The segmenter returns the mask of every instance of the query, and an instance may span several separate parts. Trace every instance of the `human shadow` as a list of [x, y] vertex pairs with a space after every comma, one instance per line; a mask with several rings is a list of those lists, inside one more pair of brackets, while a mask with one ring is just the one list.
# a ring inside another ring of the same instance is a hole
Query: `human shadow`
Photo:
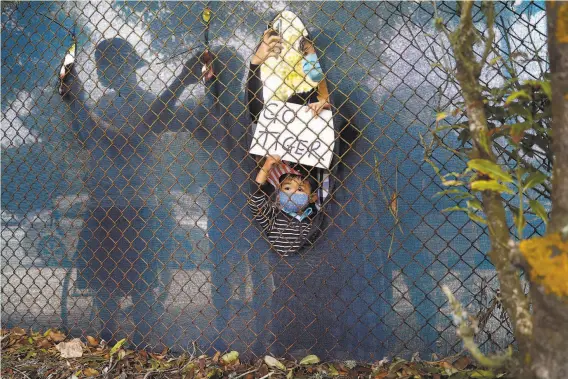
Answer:
[[158, 98], [139, 87], [135, 70], [145, 64], [128, 42], [117, 37], [98, 43], [95, 52], [97, 75], [107, 91], [92, 110], [87, 104], [88, 96], [77, 74], [77, 68], [73, 66], [63, 82], [64, 98], [74, 116], [71, 129], [89, 152], [88, 165], [85, 181], [89, 196], [83, 227], [79, 237], [75, 262], [78, 272], [78, 288], [94, 290], [94, 306], [102, 323], [99, 335], [107, 341], [117, 340], [127, 327], [123, 327], [120, 303], [123, 298], [130, 297], [133, 305], [127, 317], [132, 319], [131, 341], [138, 347], [145, 347], [152, 332], [158, 332], [163, 306], [153, 292], [159, 282], [158, 277], [167, 262], [164, 234], [164, 215], [159, 215], [160, 201], [155, 190], [160, 179], [155, 170], [156, 163], [153, 149], [159, 132], [166, 130], [180, 130], [185, 124], [177, 121], [177, 113], [186, 120], [200, 113], [194, 109], [190, 112], [175, 106], [175, 100], [184, 87], [199, 80], [198, 57], [194, 56], [187, 61], [180, 73]]
[[220, 352], [228, 348], [239, 350], [245, 356], [264, 351], [270, 343], [270, 335], [266, 328], [270, 315], [269, 307], [272, 290], [272, 281], [267, 254], [270, 246], [262, 239], [248, 212], [248, 181], [256, 167], [256, 162], [248, 152], [252, 138], [251, 124], [246, 108], [245, 93], [242, 83], [245, 65], [243, 57], [231, 46], [224, 46], [211, 49], [216, 57], [214, 62], [215, 80], [209, 83], [204, 105], [207, 109], [206, 115], [201, 121], [201, 126], [193, 135], [207, 155], [206, 163], [200, 169], [209, 203], [207, 211], [207, 232], [210, 242], [210, 250], [205, 258], [211, 268], [212, 299], [215, 315], [212, 321], [213, 333], [211, 346]]

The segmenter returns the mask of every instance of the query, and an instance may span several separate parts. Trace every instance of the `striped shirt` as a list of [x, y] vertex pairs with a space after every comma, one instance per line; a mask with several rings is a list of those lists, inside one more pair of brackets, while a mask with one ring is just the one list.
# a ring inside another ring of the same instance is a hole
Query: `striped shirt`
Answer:
[[312, 224], [312, 218], [315, 212], [310, 216], [305, 218], [301, 221], [279, 209], [269, 197], [274, 191], [274, 187], [268, 183], [263, 184], [265, 185], [258, 186], [258, 190], [251, 196], [249, 203], [253, 213], [254, 218], [259, 222], [273, 248], [280, 254], [284, 256], [297, 253], [307, 240], [308, 235]]

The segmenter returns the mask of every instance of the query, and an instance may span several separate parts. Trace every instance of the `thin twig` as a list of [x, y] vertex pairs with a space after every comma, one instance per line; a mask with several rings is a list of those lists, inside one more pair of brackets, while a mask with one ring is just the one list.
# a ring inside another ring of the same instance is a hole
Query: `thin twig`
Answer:
[[15, 368], [10, 368], [14, 371], [18, 373], [24, 377], [24, 378], [31, 379], [28, 375], [21, 371]]
[[436, 26], [439, 27], [440, 31], [442, 31], [447, 38], [450, 39], [450, 32], [443, 23], [439, 22], [439, 24], [437, 21], [439, 18], [437, 7], [437, 5], [435, 1], [432, 1], [433, 5], [435, 17], [435, 22], [437, 22]]
[[495, 10], [493, 2], [486, 2], [482, 4], [482, 5], [486, 18], [488, 34], [488, 38], [486, 41], [483, 54], [480, 63], [479, 69], [480, 73], [485, 64], [490, 53], [493, 49], [493, 45], [495, 36], [494, 25], [494, 14]]
[[5, 335], [0, 337], [0, 343], [2, 342], [12, 334], [10, 331], [9, 333], [8, 333]]

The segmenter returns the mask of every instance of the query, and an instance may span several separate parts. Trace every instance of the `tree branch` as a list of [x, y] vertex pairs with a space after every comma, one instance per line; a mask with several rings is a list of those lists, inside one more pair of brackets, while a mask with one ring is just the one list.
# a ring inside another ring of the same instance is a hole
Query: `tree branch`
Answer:
[[[482, 197], [483, 210], [487, 217], [491, 249], [489, 256], [496, 269], [500, 283], [504, 306], [511, 319], [515, 331], [515, 335], [522, 355], [528, 351], [532, 337], [532, 321], [529, 309], [529, 304], [522, 287], [518, 270], [511, 263], [509, 249], [507, 245], [510, 238], [503, 199], [499, 193], [492, 191], [482, 191]], [[476, 30], [473, 24], [471, 14], [473, 1], [463, 2], [460, 24], [456, 31], [452, 34], [451, 42], [456, 60], [456, 76], [459, 82], [466, 106], [469, 127], [472, 138], [473, 149], [470, 155], [470, 160], [478, 158], [487, 160], [493, 163], [498, 163], [492, 150], [488, 136], [487, 118], [485, 112], [482, 95], [479, 84], [480, 63], [476, 62], [474, 56], [474, 46], [476, 42]], [[491, 45], [494, 40], [487, 40], [486, 47]], [[493, 20], [487, 23], [493, 25]]]
[[486, 17], [487, 26], [488, 32], [488, 38], [485, 43], [484, 51], [481, 60], [479, 64], [477, 76], [479, 77], [481, 73], [483, 66], [486, 64], [488, 56], [493, 49], [493, 44], [495, 36], [494, 25], [494, 19], [495, 15], [494, 8], [494, 3], [490, 1], [490, 2], [482, 2], [482, 8]]
[[512, 351], [510, 345], [505, 354], [500, 355], [488, 356], [484, 355], [480, 350], [478, 345], [474, 342], [474, 335], [479, 331], [477, 320], [471, 319], [460, 303], [454, 296], [452, 292], [446, 285], [442, 289], [449, 301], [452, 311], [454, 322], [458, 328], [458, 334], [462, 340], [465, 348], [469, 351], [475, 360], [485, 367], [494, 368], [502, 367], [511, 359]]

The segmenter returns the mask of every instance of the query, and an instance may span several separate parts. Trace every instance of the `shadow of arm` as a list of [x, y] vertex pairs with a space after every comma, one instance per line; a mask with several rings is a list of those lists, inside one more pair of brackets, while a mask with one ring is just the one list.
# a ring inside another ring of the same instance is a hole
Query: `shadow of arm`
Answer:
[[191, 131], [195, 128], [196, 123], [192, 122], [195, 117], [194, 107], [189, 107], [185, 105], [176, 107], [175, 102], [179, 97], [187, 85], [194, 84], [199, 82], [199, 76], [196, 74], [199, 69], [199, 60], [198, 56], [194, 56], [184, 63], [182, 70], [163, 93], [153, 102], [150, 108], [144, 117], [144, 126], [157, 133], [165, 131], [179, 131], [183, 129]]
[[73, 119], [71, 125], [78, 138], [88, 149], [92, 149], [103, 139], [112, 139], [116, 136], [116, 132], [109, 128], [106, 122], [94, 113], [86, 104], [87, 94], [84, 89], [83, 85], [78, 77], [75, 67], [73, 65], [62, 83], [66, 90], [62, 96], [64, 101], [68, 104], [73, 115]]

